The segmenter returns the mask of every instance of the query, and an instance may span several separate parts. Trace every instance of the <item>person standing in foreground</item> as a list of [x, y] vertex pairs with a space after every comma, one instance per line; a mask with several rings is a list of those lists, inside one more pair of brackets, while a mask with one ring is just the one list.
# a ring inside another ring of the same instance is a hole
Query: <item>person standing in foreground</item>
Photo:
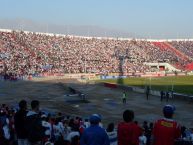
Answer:
[[123, 118], [124, 122], [119, 123], [118, 126], [117, 134], [118, 136], [118, 145], [139, 145], [139, 136], [140, 136], [142, 131], [140, 127], [136, 124], [133, 122], [134, 116], [134, 112], [131, 110], [125, 110], [123, 113]]
[[39, 101], [35, 100], [34, 99], [31, 103], [31, 106], [32, 110], [27, 113], [27, 118], [26, 116], [27, 120], [26, 118], [27, 123], [26, 127], [28, 132], [27, 133], [28, 137], [28, 141], [30, 145], [40, 145], [42, 144], [42, 140], [45, 136], [45, 129], [42, 125], [42, 120], [39, 113]]
[[147, 141], [147, 137], [145, 135], [145, 128], [144, 130], [143, 128], [142, 133], [139, 138], [139, 145], [146, 145]]
[[163, 113], [165, 118], [157, 120], [154, 124], [152, 140], [153, 145], [174, 145], [175, 140], [179, 138], [180, 138], [181, 133], [180, 126], [177, 122], [172, 119], [173, 118], [174, 110], [175, 112], [175, 107], [171, 105], [165, 105], [163, 109]]
[[101, 128], [99, 125], [99, 123], [101, 120], [100, 116], [97, 114], [93, 114], [90, 118], [90, 120], [91, 126], [84, 130], [84, 131], [81, 137], [80, 141], [80, 145], [110, 145], [109, 137], [108, 136], [105, 130], [106, 129]]
[[21, 100], [19, 103], [19, 108], [20, 108], [18, 112], [15, 114], [14, 121], [15, 129], [17, 137], [18, 143], [18, 145], [28, 145], [27, 134], [27, 129], [25, 128], [26, 124], [27, 107], [27, 102], [25, 100]]

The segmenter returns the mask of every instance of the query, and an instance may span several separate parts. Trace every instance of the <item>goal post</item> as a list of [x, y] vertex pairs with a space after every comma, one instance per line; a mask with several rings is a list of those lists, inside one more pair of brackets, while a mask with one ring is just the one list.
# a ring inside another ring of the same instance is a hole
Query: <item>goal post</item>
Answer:
[[175, 88], [174, 83], [174, 78], [170, 78], [166, 77], [168, 78], [160, 77], [162, 78], [154, 77], [148, 77], [150, 78], [146, 78], [144, 81], [144, 88], [147, 88], [148, 85], [150, 89], [153, 90], [162, 91], [160, 90], [167, 91], [174, 91]]

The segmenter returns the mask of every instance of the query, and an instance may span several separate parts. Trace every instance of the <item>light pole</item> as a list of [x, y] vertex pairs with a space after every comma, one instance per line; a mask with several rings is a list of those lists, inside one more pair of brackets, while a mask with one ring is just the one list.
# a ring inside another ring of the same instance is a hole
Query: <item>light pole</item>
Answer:
[[84, 59], [85, 57], [84, 62], [84, 73], [87, 73], [87, 68], [86, 70], [87, 63], [86, 65], [87, 61], [86, 63], [87, 59], [86, 61], [87, 51], [87, 46], [86, 44], [85, 51], [85, 55]]
[[84, 67], [84, 73], [86, 73], [86, 58], [85, 56]]

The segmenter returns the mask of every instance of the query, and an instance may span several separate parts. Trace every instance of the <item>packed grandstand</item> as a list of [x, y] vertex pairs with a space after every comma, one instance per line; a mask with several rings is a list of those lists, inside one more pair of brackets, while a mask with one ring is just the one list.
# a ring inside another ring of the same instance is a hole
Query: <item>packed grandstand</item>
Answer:
[[[125, 75], [131, 73], [143, 73], [155, 71], [164, 71], [163, 67], [159, 70], [153, 69], [145, 63], [167, 63], [173, 66], [182, 72], [193, 70], [193, 40], [163, 40], [165, 41], [153, 40], [124, 39], [116, 38], [96, 38], [62, 35], [47, 34], [31, 32], [4, 30], [0, 30], [0, 76], [2, 76], [6, 79], [17, 79], [30, 76], [53, 75], [88, 73], [103, 75], [114, 73]], [[57, 115], [53, 115], [48, 112], [41, 112], [32, 106], [31, 111], [27, 112], [27, 106], [19, 105], [20, 108], [14, 108], [3, 103], [0, 107], [0, 144], [5, 145], [11, 145], [19, 141], [18, 134], [20, 134], [21, 139], [26, 139], [30, 140], [32, 136], [25, 134], [26, 128], [31, 128], [27, 131], [34, 129], [28, 125], [25, 124], [28, 117], [36, 114], [41, 124], [36, 123], [43, 129], [43, 135], [37, 140], [44, 144], [67, 145], [83, 145], [83, 132], [91, 126], [93, 122], [92, 117], [97, 120], [99, 125], [108, 136], [106, 145], [116, 145], [121, 140], [125, 141], [123, 137], [124, 135], [117, 131], [117, 126], [111, 121], [106, 129], [102, 124], [101, 118], [95, 114], [89, 118], [69, 116], [56, 112]], [[154, 123], [145, 121], [142, 125], [133, 122], [134, 116], [130, 121], [134, 127], [140, 130], [134, 145], [138, 145], [140, 141], [147, 145], [151, 145], [151, 137]], [[180, 138], [176, 141], [176, 145], [187, 142], [192, 143], [193, 137], [193, 130], [185, 127], [181, 125], [180, 133], [175, 139]], [[123, 130], [128, 127], [123, 123]], [[35, 135], [39, 133], [36, 129]], [[36, 106], [38, 101], [34, 102]], [[85, 140], [89, 138], [85, 136]], [[119, 143], [119, 145], [125, 145], [120, 143]], [[20, 132], [21, 130], [25, 132]]]
[[[120, 73], [121, 70], [124, 73], [134, 73], [139, 72], [143, 73], [153, 71], [150, 67], [143, 63], [167, 63], [182, 71], [188, 70], [192, 70], [193, 48], [193, 40], [168, 40], [163, 41], [155, 40], [139, 40], [131, 39], [109, 38], [99, 38], [83, 37], [63, 35], [59, 35], [38, 33], [21, 31], [1, 30], [0, 33], [0, 73], [14, 76], [18, 78], [21, 76], [34, 75], [39, 75], [44, 73], [51, 74], [76, 73], [92, 73], [99, 74]], [[124, 69], [120, 69], [120, 64], [121, 66]]]

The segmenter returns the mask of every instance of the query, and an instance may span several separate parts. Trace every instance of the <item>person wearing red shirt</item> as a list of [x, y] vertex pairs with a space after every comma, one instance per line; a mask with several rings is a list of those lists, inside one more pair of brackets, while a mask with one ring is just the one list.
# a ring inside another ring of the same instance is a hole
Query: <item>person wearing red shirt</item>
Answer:
[[171, 105], [165, 105], [163, 109], [163, 113], [165, 118], [157, 120], [154, 124], [153, 133], [152, 140], [153, 138], [153, 145], [174, 145], [176, 139], [180, 138], [181, 132], [180, 126], [177, 122], [172, 119], [175, 109], [175, 107]]
[[123, 113], [123, 118], [124, 122], [120, 122], [118, 125], [117, 136], [118, 134], [118, 145], [139, 145], [139, 137], [141, 133], [142, 130], [141, 129], [138, 125], [133, 122], [134, 116], [134, 112], [131, 110], [125, 110]]

